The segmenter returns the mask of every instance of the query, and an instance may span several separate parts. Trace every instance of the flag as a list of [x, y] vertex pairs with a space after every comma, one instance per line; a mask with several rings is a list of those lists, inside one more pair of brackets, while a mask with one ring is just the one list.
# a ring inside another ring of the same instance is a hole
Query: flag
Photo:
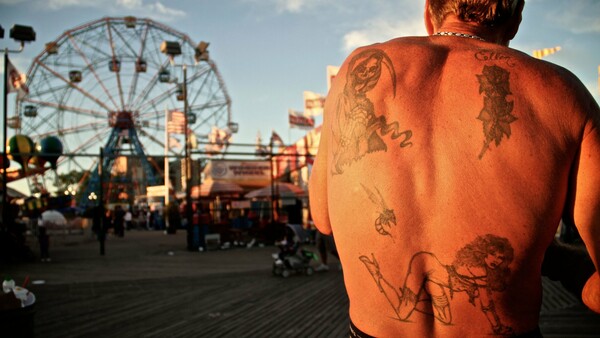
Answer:
[[261, 136], [260, 131], [258, 131], [256, 139], [255, 151], [256, 155], [261, 156], [266, 156], [269, 152], [269, 151], [265, 145], [262, 145], [262, 140]]
[[182, 144], [176, 138], [172, 137], [170, 137], [169, 140], [169, 147], [171, 148], [180, 149], [182, 148]]
[[303, 95], [304, 99], [304, 116], [317, 116], [322, 115], [325, 102], [325, 96], [309, 91], [304, 91]]
[[173, 133], [182, 134], [185, 132], [185, 116], [183, 112], [177, 111], [171, 111], [169, 113], [167, 126], [167, 130], [169, 133]]
[[327, 87], [328, 91], [329, 91], [334, 78], [336, 77], [340, 67], [328, 65], [327, 68]]
[[7, 69], [6, 69], [8, 77], [8, 83], [7, 81], [8, 89], [8, 93], [16, 92], [19, 98], [21, 98], [29, 94], [29, 90], [26, 84], [26, 75], [19, 72], [7, 58]]
[[17, 129], [21, 128], [21, 120], [19, 116], [14, 116], [7, 119], [7, 125], [8, 127], [13, 129]]
[[229, 142], [230, 136], [231, 138], [231, 133], [227, 130], [221, 129], [215, 126], [213, 126], [208, 136], [208, 140], [210, 144], [206, 145], [205, 150], [209, 152], [218, 152], [222, 150]]
[[561, 50], [561, 48], [560, 46], [556, 46], [556, 47], [540, 49], [541, 50], [534, 50], [532, 54], [533, 54], [534, 57], [538, 59], [542, 59], [544, 57], [555, 53]]
[[196, 134], [194, 133], [192, 129], [188, 129], [188, 139], [189, 145], [191, 149], [198, 149], [198, 142]]
[[276, 144], [283, 147], [284, 143], [281, 137], [274, 131], [272, 131], [271, 142], [274, 146]]
[[313, 128], [315, 123], [314, 118], [305, 116], [300, 112], [289, 109], [288, 111], [290, 128], [311, 129]]

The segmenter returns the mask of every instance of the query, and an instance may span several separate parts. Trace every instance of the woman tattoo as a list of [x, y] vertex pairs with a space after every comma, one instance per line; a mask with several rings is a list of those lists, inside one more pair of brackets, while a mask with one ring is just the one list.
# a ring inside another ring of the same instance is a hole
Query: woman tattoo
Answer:
[[403, 287], [399, 289], [392, 286], [380, 271], [380, 267], [373, 253], [370, 258], [363, 255], [359, 257], [394, 310], [398, 319], [402, 321], [407, 321], [415, 311], [432, 315], [439, 321], [445, 324], [452, 324], [451, 301], [455, 292], [464, 292], [468, 295], [470, 303], [475, 307], [477, 300], [480, 309], [490, 323], [493, 335], [514, 335], [514, 330], [510, 327], [502, 324], [501, 320], [492, 298], [493, 292], [503, 292], [506, 286], [506, 280], [510, 272], [509, 266], [515, 254], [512, 247], [506, 238], [488, 234], [477, 238], [459, 250], [456, 255], [454, 262], [450, 265], [443, 265], [432, 252], [418, 252], [412, 256]]

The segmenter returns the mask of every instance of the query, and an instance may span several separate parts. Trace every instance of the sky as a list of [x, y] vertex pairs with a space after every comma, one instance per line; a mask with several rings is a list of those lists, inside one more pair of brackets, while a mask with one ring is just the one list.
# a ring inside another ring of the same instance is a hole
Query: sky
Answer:
[[[233, 120], [239, 124], [239, 131], [231, 141], [238, 143], [254, 143], [258, 132], [266, 143], [273, 130], [288, 144], [302, 137], [305, 131], [288, 127], [288, 109], [303, 110], [303, 91], [308, 90], [325, 95], [327, 91], [326, 70], [327, 65], [340, 65], [351, 50], [359, 46], [387, 40], [399, 36], [426, 35], [423, 20], [424, 0], [416, 0], [177, 0], [0, 0], [0, 24], [5, 30], [5, 37], [0, 43], [2, 49], [19, 47], [7, 35], [12, 24], [31, 25], [37, 33], [37, 40], [26, 45], [23, 53], [10, 55], [11, 61], [22, 73], [27, 71], [34, 57], [43, 51], [45, 43], [54, 40], [67, 30], [104, 17], [121, 17], [130, 15], [142, 18], [150, 18], [189, 35], [193, 41], [210, 41], [210, 56], [217, 65], [232, 101]], [[598, 84], [600, 60], [600, 0], [527, 0], [522, 24], [518, 35], [510, 47], [529, 53], [536, 49], [559, 46], [563, 49], [545, 59], [571, 70], [580, 79], [596, 99], [600, 101]], [[10, 117], [14, 102], [14, 93], [8, 99]]]

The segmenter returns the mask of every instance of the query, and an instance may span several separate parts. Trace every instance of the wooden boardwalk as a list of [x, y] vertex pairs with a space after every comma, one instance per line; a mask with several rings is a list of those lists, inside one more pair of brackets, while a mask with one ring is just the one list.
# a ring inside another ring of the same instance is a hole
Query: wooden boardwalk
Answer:
[[[185, 251], [185, 232], [167, 236], [157, 232], [131, 231], [123, 238], [110, 238], [106, 246], [107, 256], [98, 256], [98, 245], [88, 234], [59, 236], [52, 239], [51, 249], [52, 263], [29, 263], [0, 268], [0, 275], [9, 275], [19, 282], [29, 275], [32, 281], [44, 280], [44, 284], [30, 284], [29, 289], [34, 292], [38, 300], [35, 306], [35, 337], [347, 337], [348, 319], [347, 315], [348, 301], [344, 290], [342, 273], [333, 267], [331, 271], [310, 276], [292, 276], [286, 279], [272, 276], [270, 269], [272, 261], [271, 253], [278, 251], [272, 247], [236, 248], [229, 250], [194, 253]], [[557, 284], [544, 279], [544, 299], [540, 324], [545, 337], [578, 338], [600, 337], [600, 316], [585, 309], [576, 298], [566, 292]]]

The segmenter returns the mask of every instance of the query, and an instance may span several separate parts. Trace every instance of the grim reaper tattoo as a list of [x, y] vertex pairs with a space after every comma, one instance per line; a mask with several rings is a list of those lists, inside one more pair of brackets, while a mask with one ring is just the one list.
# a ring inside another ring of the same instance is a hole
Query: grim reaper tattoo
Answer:
[[412, 135], [412, 130], [400, 131], [398, 121], [388, 124], [385, 116], [376, 114], [374, 105], [366, 94], [377, 86], [384, 66], [388, 71], [391, 81], [391, 96], [396, 97], [396, 73], [389, 57], [383, 51], [376, 49], [367, 49], [354, 56], [349, 63], [344, 90], [337, 99], [336, 121], [332, 127], [332, 131], [336, 145], [334, 149], [334, 163], [333, 174], [340, 174], [344, 173], [344, 167], [360, 159], [367, 154], [379, 151], [387, 151], [387, 146], [381, 138], [391, 132], [391, 138], [396, 139], [404, 135], [399, 147], [405, 147], [411, 145], [409, 141]]

